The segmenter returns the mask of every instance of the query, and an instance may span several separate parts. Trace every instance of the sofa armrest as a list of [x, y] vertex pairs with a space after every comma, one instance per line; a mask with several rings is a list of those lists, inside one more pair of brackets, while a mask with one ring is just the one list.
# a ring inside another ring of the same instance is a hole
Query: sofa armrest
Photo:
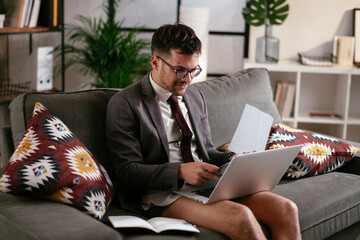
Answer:
[[360, 157], [356, 157], [349, 162], [337, 170], [340, 172], [350, 173], [353, 174], [360, 175]]
[[11, 127], [2, 127], [4, 128], [0, 128], [0, 148], [1, 158], [0, 167], [4, 168], [6, 166], [9, 159], [11, 155], [14, 151], [14, 147], [12, 137], [11, 131]]
[[114, 229], [75, 208], [64, 204], [43, 200], [36, 200], [18, 197], [7, 194], [0, 194], [0, 233], [2, 239], [34, 240], [43, 239], [75, 240], [81, 239], [92, 240], [99, 239], [112, 240], [123, 239], [122, 235]]

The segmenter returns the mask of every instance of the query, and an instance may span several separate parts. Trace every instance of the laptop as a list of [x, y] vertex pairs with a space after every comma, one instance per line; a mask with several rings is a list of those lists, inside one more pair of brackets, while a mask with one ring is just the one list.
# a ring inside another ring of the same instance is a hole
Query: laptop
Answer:
[[222, 176], [220, 176], [215, 180], [210, 181], [204, 185], [195, 186], [186, 183], [180, 190], [175, 192], [181, 195], [198, 201], [206, 204], [210, 204], [219, 201], [232, 199], [249, 195], [257, 192], [270, 190], [276, 186], [300, 150], [303, 145], [298, 145], [290, 147], [264, 151], [266, 145], [268, 136], [274, 119], [268, 114], [250, 105], [246, 104], [237, 128], [228, 149], [239, 154], [230, 162], [221, 167]]
[[196, 200], [205, 204], [209, 204], [224, 200], [229, 200], [253, 194], [258, 192], [271, 190], [276, 186], [300, 150], [303, 145], [296, 145], [294, 146], [264, 151], [250, 153], [242, 155], [238, 155], [230, 162], [221, 167], [222, 176], [220, 176], [215, 180], [210, 181], [204, 185], [191, 185], [186, 183], [180, 190], [175, 192], [183, 196]]

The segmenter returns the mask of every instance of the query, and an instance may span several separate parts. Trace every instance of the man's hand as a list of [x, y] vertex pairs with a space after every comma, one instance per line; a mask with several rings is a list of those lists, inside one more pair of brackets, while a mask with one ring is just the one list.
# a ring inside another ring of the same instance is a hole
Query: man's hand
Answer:
[[179, 178], [186, 181], [188, 183], [194, 185], [201, 185], [206, 183], [211, 180], [215, 180], [217, 178], [217, 174], [221, 174], [221, 169], [215, 165], [203, 162], [192, 162], [188, 163], [184, 163], [180, 165], [179, 174]]

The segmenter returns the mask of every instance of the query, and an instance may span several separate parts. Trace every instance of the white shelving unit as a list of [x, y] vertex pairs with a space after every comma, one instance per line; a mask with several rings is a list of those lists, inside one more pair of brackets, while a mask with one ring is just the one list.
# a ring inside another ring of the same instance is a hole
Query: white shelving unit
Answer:
[[[244, 61], [244, 68], [264, 68], [268, 69], [271, 83], [274, 88], [276, 81], [283, 81], [294, 82], [296, 85], [295, 99], [293, 108], [293, 112], [290, 118], [283, 118], [284, 123], [294, 127], [326, 134], [353, 141], [360, 142], [360, 69], [356, 68], [335, 66], [331, 67], [318, 67], [302, 65], [296, 62], [280, 62], [276, 64], [267, 64]], [[321, 118], [314, 118], [309, 115], [310, 112], [326, 112], [337, 113], [341, 115], [341, 119]]]

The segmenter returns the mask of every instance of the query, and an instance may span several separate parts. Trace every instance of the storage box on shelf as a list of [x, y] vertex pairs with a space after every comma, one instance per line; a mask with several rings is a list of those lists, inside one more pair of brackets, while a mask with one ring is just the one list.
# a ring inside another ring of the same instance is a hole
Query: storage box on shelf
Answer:
[[[302, 65], [294, 61], [282, 62], [275, 64], [267, 64], [245, 61], [244, 68], [264, 68], [268, 69], [273, 89], [277, 81], [295, 83], [296, 87], [294, 103], [291, 116], [283, 118], [284, 123], [295, 127], [319, 132], [354, 141], [360, 140], [360, 76], [360, 69], [349, 67], [342, 67], [334, 65], [333, 67], [319, 67]], [[337, 114], [341, 117], [332, 116], [327, 117], [321, 116], [315, 117], [310, 115], [310, 113], [321, 113]]]

